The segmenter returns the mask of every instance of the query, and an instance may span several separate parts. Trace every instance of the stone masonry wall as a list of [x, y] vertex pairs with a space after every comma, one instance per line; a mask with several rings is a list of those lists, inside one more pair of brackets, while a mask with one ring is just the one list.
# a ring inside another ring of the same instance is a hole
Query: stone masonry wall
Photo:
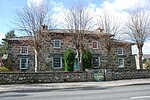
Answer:
[[106, 70], [105, 76], [106, 80], [115, 80], [130, 79], [137, 79], [146, 78], [150, 78], [150, 71], [146, 70], [141, 70], [127, 71], [116, 71]]
[[[109, 66], [107, 62], [108, 60], [108, 58], [106, 46], [105, 39], [110, 38], [110, 37], [102, 35], [102, 34], [97, 36], [97, 34], [92, 35], [92, 32], [90, 36], [90, 34], [85, 35], [84, 38], [84, 48], [88, 48], [91, 52], [94, 55], [98, 55], [96, 56], [100, 57], [100, 68], [110, 68], [117, 69], [118, 67], [118, 58], [123, 58], [124, 60], [124, 65], [125, 69], [129, 69], [132, 67], [135, 67], [135, 65], [133, 65], [132, 60], [134, 60], [133, 56], [132, 58], [131, 44], [125, 45], [123, 44], [125, 43], [115, 44], [111, 49], [110, 54], [111, 62], [112, 66]], [[58, 56], [63, 58], [63, 53], [69, 48], [73, 48], [71, 49], [75, 50], [73, 43], [72, 35], [70, 33], [54, 32], [54, 33], [50, 31], [43, 31], [41, 35], [40, 33], [40, 41], [39, 48], [40, 46], [39, 56], [39, 65], [40, 65], [38, 70], [43, 71], [64, 71], [64, 66], [58, 69], [57, 70], [53, 68], [53, 58], [54, 56]], [[22, 57], [28, 58], [28, 66], [29, 66], [27, 70], [23, 70], [24, 71], [29, 72], [34, 72], [34, 51], [32, 47], [30, 42], [26, 40], [14, 40], [9, 42], [10, 46], [9, 47], [10, 53], [13, 59], [13, 61], [15, 68], [12, 68], [18, 71], [23, 71], [20, 69], [20, 58], [24, 58]], [[25, 55], [20, 54], [20, 46], [28, 46], [28, 53], [29, 54]], [[59, 48], [54, 48], [54, 40], [60, 40], [61, 42], [61, 47]], [[120, 56], [117, 55], [117, 48], [123, 48], [124, 52], [124, 54]], [[98, 48], [92, 48], [93, 45], [92, 42], [95, 41], [98, 43]], [[133, 69], [135, 68], [131, 68]]]
[[[11, 41], [9, 44], [9, 54], [13, 59], [12, 58], [13, 62], [13, 67], [12, 65], [13, 68], [11, 69], [15, 70], [20, 71], [20, 58], [24, 58], [22, 57], [28, 58], [28, 64], [30, 67], [29, 66], [28, 71], [34, 71], [34, 52], [32, 46], [28, 45], [31, 44], [26, 41]], [[20, 54], [20, 52], [21, 46], [27, 46], [28, 48], [28, 55], [24, 55]]]
[[145, 78], [150, 78], [150, 71], [145, 70], [127, 71], [123, 71], [117, 72], [107, 69], [106, 71], [105, 69], [103, 76], [104, 74], [104, 79], [102, 80], [97, 80], [97, 77], [95, 80], [94, 74], [96, 70], [90, 70], [86, 72], [49, 72], [45, 73], [41, 72], [37, 73], [0, 73], [0, 84], [15, 84], [32, 83], [52, 83], [69, 82], [78, 82], [95, 81], [101, 81], [106, 80], [104, 81], [113, 80], [132, 79], [136, 79]]
[[15, 84], [30, 83], [53, 83], [66, 82], [70, 82], [87, 81], [87, 77], [86, 74], [87, 76], [86, 72], [81, 72], [83, 73], [79, 72], [51, 72], [47, 73], [0, 73], [0, 84]]

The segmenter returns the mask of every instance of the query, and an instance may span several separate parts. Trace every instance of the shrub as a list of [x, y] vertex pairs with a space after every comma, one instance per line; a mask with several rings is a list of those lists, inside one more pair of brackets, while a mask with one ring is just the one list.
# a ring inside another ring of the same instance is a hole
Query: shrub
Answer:
[[148, 70], [150, 70], [150, 60], [148, 61], [146, 61], [145, 64], [145, 68]]
[[86, 48], [83, 52], [83, 57], [82, 55], [83, 63], [83, 70], [85, 70], [85, 68], [91, 68], [92, 64], [91, 62], [92, 60], [92, 53], [87, 49]]
[[68, 49], [64, 52], [63, 57], [64, 55], [64, 61], [65, 71], [73, 71], [74, 67], [73, 68], [74, 60], [75, 60], [74, 53], [72, 49]]
[[3, 61], [5, 67], [9, 69], [10, 70], [12, 70], [13, 63], [12, 58], [11, 56], [8, 56], [8, 59]]
[[[74, 66], [74, 62], [75, 58], [74, 53], [72, 49], [68, 49], [64, 52], [63, 57], [64, 55], [64, 61], [65, 71], [73, 71], [74, 67], [72, 66]], [[92, 54], [88, 49], [84, 49], [86, 50], [83, 50], [83, 55], [82, 56], [83, 64], [82, 62], [83, 66], [83, 70], [85, 70], [85, 68], [91, 68], [92, 64], [91, 65], [92, 58]]]
[[9, 72], [10, 70], [8, 68], [4, 67], [0, 67], [0, 72]]

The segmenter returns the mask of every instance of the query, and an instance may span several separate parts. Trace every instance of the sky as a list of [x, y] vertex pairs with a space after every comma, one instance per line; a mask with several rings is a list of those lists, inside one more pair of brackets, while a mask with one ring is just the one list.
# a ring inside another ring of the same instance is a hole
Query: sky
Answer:
[[[5, 34], [9, 31], [15, 28], [13, 23], [14, 23], [15, 18], [16, 14], [16, 10], [19, 9], [23, 7], [30, 2], [34, 4], [39, 5], [42, 1], [46, 1], [44, 0], [0, 0], [0, 43], [2, 42], [2, 38], [5, 38]], [[91, 15], [96, 16], [94, 17], [99, 16], [102, 11], [103, 8], [108, 9], [112, 12], [118, 15], [119, 15], [122, 20], [126, 20], [125, 18], [126, 14], [126, 10], [127, 10], [136, 3], [140, 2], [143, 3], [147, 1], [149, 1], [150, 3], [150, 0], [81, 0], [82, 2], [88, 6], [88, 10], [90, 11]], [[63, 13], [63, 9], [66, 9], [72, 2], [76, 0], [46, 0], [52, 8], [52, 9], [54, 13], [54, 18], [57, 19], [57, 20], [58, 25], [62, 20]], [[146, 54], [150, 54], [150, 41], [146, 41], [144, 46], [143, 49], [143, 53]], [[132, 48], [133, 54], [137, 54], [138, 50], [137, 52], [136, 46], [133, 46]], [[16, 31], [15, 34], [17, 35], [19, 35], [22, 34]]]

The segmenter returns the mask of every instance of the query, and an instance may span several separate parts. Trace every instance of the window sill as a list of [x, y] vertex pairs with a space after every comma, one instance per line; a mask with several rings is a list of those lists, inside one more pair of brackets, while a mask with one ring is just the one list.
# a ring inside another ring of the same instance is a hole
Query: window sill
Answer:
[[116, 55], [119, 57], [125, 57], [127, 55]]
[[60, 48], [58, 47], [54, 47], [54, 49], [61, 49], [61, 46]]
[[121, 68], [125, 68], [125, 66], [118, 66], [118, 68], [123, 69]]
[[58, 69], [62, 69], [62, 67], [59, 67], [55, 68], [57, 67], [53, 67], [51, 68], [57, 70]]
[[22, 70], [27, 70], [29, 68], [19, 68]]
[[119, 55], [125, 55], [123, 54], [116, 54]]
[[21, 55], [30, 55], [28, 54], [18, 54]]
[[91, 48], [95, 50], [99, 48]]

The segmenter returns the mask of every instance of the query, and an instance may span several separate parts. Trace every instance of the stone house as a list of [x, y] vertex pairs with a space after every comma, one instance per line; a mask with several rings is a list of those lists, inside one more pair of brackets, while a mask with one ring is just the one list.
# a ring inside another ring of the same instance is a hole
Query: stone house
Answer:
[[[72, 35], [69, 30], [61, 29], [52, 29], [48, 30], [48, 28], [44, 26], [42, 26], [42, 31], [40, 34], [40, 51], [39, 55], [40, 63], [38, 70], [43, 71], [63, 71], [64, 69], [63, 57], [63, 53], [69, 48], [75, 49], [75, 46], [73, 44]], [[32, 42], [31, 37], [27, 36], [22, 36], [24, 37], [20, 37], [4, 39], [3, 40], [8, 42], [9, 44], [9, 55], [11, 55], [13, 59], [14, 65], [14, 69], [22, 71], [34, 71], [34, 52], [32, 47], [30, 43]], [[101, 31], [98, 30], [94, 31], [86, 31], [84, 35], [84, 48], [85, 48], [90, 50], [92, 54], [92, 68], [110, 68], [107, 64], [107, 52], [105, 40], [112, 37], [112, 35], [105, 34]], [[133, 69], [135, 68], [135, 64], [134, 57], [132, 54], [131, 45], [132, 47], [133, 43], [113, 39], [112, 41], [114, 45], [111, 50], [110, 56], [111, 56], [112, 65], [111, 68], [114, 69], [122, 68], [129, 69]]]

